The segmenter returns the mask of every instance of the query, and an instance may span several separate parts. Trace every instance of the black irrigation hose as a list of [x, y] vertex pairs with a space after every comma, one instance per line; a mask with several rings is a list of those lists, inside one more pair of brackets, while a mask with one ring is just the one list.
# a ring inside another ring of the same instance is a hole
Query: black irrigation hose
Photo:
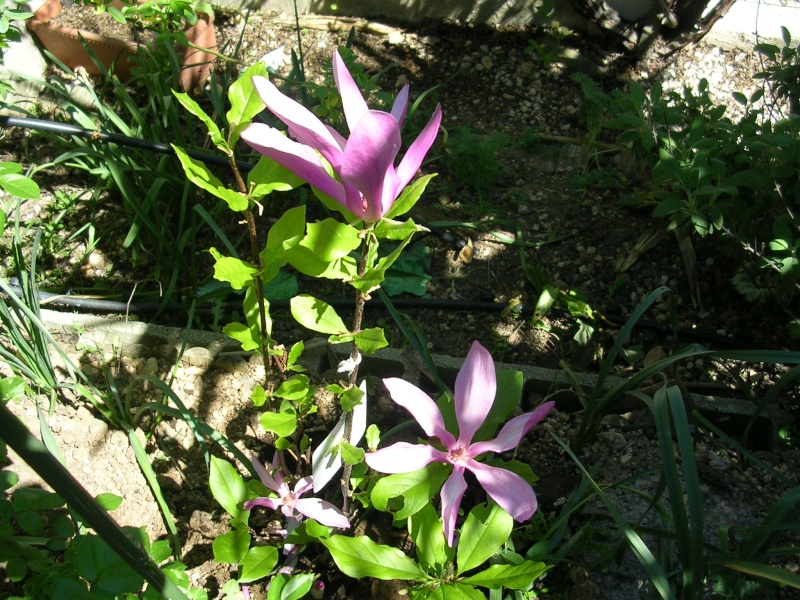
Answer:
[[[20, 127], [63, 135], [71, 135], [104, 142], [133, 147], [153, 152], [175, 155], [174, 149], [167, 144], [145, 140], [117, 134], [86, 129], [75, 125], [39, 119], [7, 116], [0, 116], [0, 127]], [[111, 313], [150, 313], [158, 310], [177, 311], [185, 309], [184, 304], [176, 303], [152, 303], [126, 302], [39, 292], [42, 302], [70, 308]], [[400, 308], [413, 309], [434, 309], [450, 311], [487, 311], [498, 312], [508, 308], [504, 304], [481, 301], [460, 301], [425, 299], [397, 299], [393, 303]], [[669, 334], [675, 332], [685, 337], [729, 347], [756, 348], [753, 344], [720, 335], [682, 328], [676, 329], [667, 324], [648, 321], [638, 321], [635, 327]], [[188, 155], [207, 164], [229, 167], [229, 162], [226, 158], [208, 153], [187, 149]], [[426, 224], [433, 234], [460, 250], [464, 243], [449, 232]], [[626, 321], [626, 317], [619, 315], [604, 315], [606, 319], [619, 326]], [[334, 306], [350, 306], [352, 301], [344, 299], [332, 299], [327, 302]], [[524, 314], [533, 314], [534, 306], [518, 305], [515, 309]], [[248, 172], [254, 167], [249, 163], [237, 160], [237, 166], [244, 172]], [[288, 308], [288, 301], [271, 302], [274, 308]], [[383, 305], [376, 298], [366, 304], [374, 306]]]
[[[77, 137], [141, 149], [147, 151], [175, 156], [175, 152], [169, 144], [151, 141], [118, 134], [86, 129], [76, 125], [40, 119], [8, 116], [0, 116], [0, 127], [20, 127], [32, 130]], [[186, 153], [191, 157], [208, 165], [230, 167], [229, 160], [224, 157], [204, 152], [189, 149], [185, 149]], [[444, 229], [422, 223], [435, 235], [459, 251], [466, 243]], [[236, 164], [240, 171], [247, 173], [253, 169], [254, 165], [237, 159]]]
[[[7, 127], [18, 127], [62, 135], [75, 136], [98, 141], [136, 148], [156, 153], [160, 153], [174, 156], [175, 152], [169, 144], [140, 139], [119, 134], [86, 129], [76, 125], [40, 119], [8, 116], [0, 116], [0, 126]], [[189, 156], [206, 164], [226, 167], [230, 166], [229, 160], [225, 157], [199, 151], [187, 149], [186, 151]], [[254, 165], [243, 161], [236, 161], [238, 168], [245, 173], [251, 171]]]
[[[149, 302], [127, 302], [44, 292], [39, 291], [40, 304], [103, 313], [152, 313], [159, 309], [168, 312], [179, 312], [185, 310], [185, 305], [178, 303], [168, 303], [165, 308], [161, 303]], [[396, 298], [391, 301], [396, 307], [407, 310], [440, 310], [448, 312], [477, 311], [486, 312], [501, 312], [509, 308], [506, 304], [489, 301], [472, 301], [444, 300], [428, 298]], [[653, 331], [666, 335], [675, 334], [681, 337], [728, 348], [749, 349], [761, 349], [759, 345], [743, 340], [687, 328], [675, 328], [666, 323], [640, 320], [634, 325], [637, 329]], [[341, 298], [323, 299], [334, 308], [348, 308], [353, 306], [353, 299]], [[604, 314], [604, 319], [613, 326], [620, 327], [627, 321], [628, 317], [622, 315]], [[535, 309], [534, 305], [518, 304], [512, 309], [522, 315], [532, 315]], [[276, 300], [269, 303], [272, 309], [289, 309], [289, 300]], [[381, 309], [384, 305], [380, 298], [373, 298], [366, 303], [366, 307]], [[16, 294], [20, 294], [21, 290], [16, 281], [10, 280], [9, 287]], [[230, 302], [225, 305], [232, 309], [241, 309], [241, 302]]]

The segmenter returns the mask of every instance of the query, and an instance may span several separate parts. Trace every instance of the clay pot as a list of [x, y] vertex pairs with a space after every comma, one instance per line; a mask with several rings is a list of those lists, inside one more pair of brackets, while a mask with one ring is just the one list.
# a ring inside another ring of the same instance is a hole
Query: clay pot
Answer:
[[[70, 68], [83, 67], [89, 74], [100, 75], [100, 71], [91, 59], [81, 43], [81, 36], [104, 67], [124, 82], [130, 80], [132, 64], [130, 60], [137, 52], [137, 43], [54, 24], [50, 21], [61, 11], [61, 0], [48, 0], [27, 23], [28, 27], [39, 39], [44, 47], [57, 58]], [[181, 82], [184, 91], [197, 92], [211, 72], [215, 58], [213, 54], [192, 48], [185, 48]], [[216, 49], [216, 40], [212, 15], [201, 14], [196, 24], [188, 27], [185, 31], [188, 40], [204, 48]]]

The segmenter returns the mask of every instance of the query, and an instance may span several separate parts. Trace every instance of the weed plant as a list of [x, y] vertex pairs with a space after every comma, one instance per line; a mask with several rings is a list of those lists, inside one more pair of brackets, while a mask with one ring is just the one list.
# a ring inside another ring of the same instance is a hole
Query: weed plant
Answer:
[[625, 92], [603, 93], [591, 79], [580, 76], [589, 139], [594, 140], [601, 129], [619, 132], [618, 142], [628, 148], [633, 158], [644, 159], [652, 170], [648, 192], [636, 196], [635, 203], [653, 207], [653, 216], [665, 220], [667, 229], [677, 231], [679, 240], [690, 244], [689, 235], [720, 238], [725, 248], [734, 253], [740, 269], [731, 283], [749, 301], [763, 301], [785, 312], [792, 336], [797, 336], [797, 300], [800, 289], [800, 223], [797, 218], [800, 195], [797, 165], [800, 158], [800, 121], [795, 114], [783, 115], [777, 101], [786, 99], [791, 112], [796, 92], [797, 51], [791, 47], [791, 35], [783, 28], [784, 49], [769, 45], [755, 46], [765, 62], [764, 70], [758, 75], [765, 83], [749, 97], [737, 92], [732, 97], [743, 107], [744, 115], [736, 121], [726, 116], [727, 108], [712, 101], [705, 79], [697, 88], [665, 93], [657, 82], [647, 91], [634, 81]]

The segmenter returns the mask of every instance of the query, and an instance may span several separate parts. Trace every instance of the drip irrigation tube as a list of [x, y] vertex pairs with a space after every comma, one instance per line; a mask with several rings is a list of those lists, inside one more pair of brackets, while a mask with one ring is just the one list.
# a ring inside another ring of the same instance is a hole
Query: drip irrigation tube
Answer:
[[[39, 291], [38, 295], [41, 304], [90, 312], [124, 314], [142, 314], [153, 313], [160, 309], [165, 312], [180, 312], [186, 310], [186, 305], [179, 303], [169, 303], [165, 305], [153, 302], [128, 302], [67, 294], [57, 294]], [[473, 301], [445, 300], [426, 298], [396, 298], [391, 301], [395, 307], [406, 310], [439, 310], [447, 312], [502, 312], [508, 308], [507, 304], [489, 301]], [[682, 327], [673, 327], [667, 323], [639, 320], [634, 327], [641, 330], [648, 330], [667, 335], [676, 334], [680, 337], [727, 348], [748, 349], [764, 349], [760, 346], [744, 340]], [[323, 300], [335, 308], [347, 309], [353, 307], [353, 300], [346, 298], [329, 298]], [[620, 327], [629, 319], [625, 315], [603, 314], [604, 318], [611, 326]], [[524, 315], [532, 315], [535, 309], [533, 305], [518, 304], [514, 307], [514, 311]], [[271, 309], [289, 309], [289, 300], [275, 300], [270, 302]], [[366, 308], [379, 309], [384, 307], [383, 301], [378, 298], [373, 298], [366, 303]], [[18, 296], [23, 292], [14, 279], [9, 282], [9, 288]], [[226, 308], [241, 309], [241, 303], [237, 301], [225, 303]]]
[[[76, 125], [40, 119], [8, 116], [0, 116], [0, 127], [18, 127], [62, 135], [75, 136], [98, 141], [136, 148], [156, 153], [175, 155], [173, 148], [168, 144], [136, 138], [119, 134], [87, 129]], [[185, 149], [189, 156], [206, 164], [226, 167], [230, 166], [229, 160], [224, 157], [195, 150]], [[236, 161], [238, 168], [245, 173], [253, 169], [253, 165], [243, 161]]]
[[[157, 153], [175, 156], [175, 150], [168, 144], [112, 133], [87, 129], [76, 125], [48, 120], [22, 117], [0, 116], [0, 127], [21, 127], [26, 129], [82, 138], [131, 147]], [[224, 157], [204, 152], [188, 149], [183, 149], [189, 156], [208, 165], [230, 167], [229, 160]], [[465, 242], [443, 228], [420, 222], [424, 226], [428, 228], [432, 234], [440, 238], [457, 250], [463, 248]], [[240, 171], [246, 173], [253, 169], [254, 165], [237, 159], [236, 164]]]
[[[75, 125], [40, 119], [8, 116], [0, 116], [0, 127], [19, 127], [63, 135], [75, 136], [171, 155], [176, 154], [170, 145], [112, 133], [86, 129]], [[185, 305], [180, 303], [128, 302], [73, 295], [39, 292], [40, 302], [66, 308], [109, 313], [151, 313], [158, 310], [174, 312], [185, 310]], [[451, 311], [479, 311], [500, 312], [506, 309], [507, 305], [489, 301], [461, 301], [426, 299], [401, 299], [392, 300], [396, 307], [407, 309], [425, 309]], [[731, 347], [752, 349], [758, 346], [734, 338], [683, 328], [673, 328], [669, 324], [639, 320], [635, 327], [668, 334], [673, 332], [687, 338]], [[229, 167], [229, 161], [224, 157], [193, 150], [185, 150], [189, 156], [206, 164]], [[430, 229], [433, 234], [459, 249], [465, 244], [443, 228], [421, 223]], [[605, 314], [605, 318], [614, 325], [620, 326], [628, 320], [626, 316]], [[350, 299], [328, 299], [328, 303], [335, 307], [345, 307], [353, 305]], [[514, 308], [522, 314], [533, 314], [534, 306], [519, 305]], [[238, 168], [245, 173], [253, 169], [253, 164], [236, 160]], [[271, 306], [275, 308], [288, 308], [288, 301], [272, 301]], [[373, 298], [366, 305], [372, 307], [382, 307], [383, 302]], [[14, 293], [21, 293], [20, 289], [12, 279], [10, 286]], [[239, 303], [231, 303], [231, 307], [239, 307]]]

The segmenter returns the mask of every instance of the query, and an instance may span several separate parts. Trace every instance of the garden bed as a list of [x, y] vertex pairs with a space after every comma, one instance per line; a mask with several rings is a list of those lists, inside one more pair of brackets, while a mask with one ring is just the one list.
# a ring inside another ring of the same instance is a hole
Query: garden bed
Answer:
[[[555, 522], [581, 482], [581, 473], [552, 435], [572, 441], [584, 417], [578, 388], [591, 392], [599, 363], [636, 307], [660, 285], [671, 289], [654, 303], [625, 342], [625, 359], [616, 365], [607, 387], [646, 368], [658, 355], [698, 342], [718, 351], [740, 348], [792, 349], [785, 314], [769, 304], [748, 304], [731, 283], [737, 268], [728, 251], [709, 237], [694, 239], [699, 299], [692, 291], [676, 238], [653, 213], [646, 186], [650, 171], [621, 148], [606, 130], [592, 149], [583, 144], [593, 116], [578, 84], [564, 67], [531, 50], [531, 31], [485, 29], [442, 24], [414, 27], [393, 24], [354, 35], [354, 53], [384, 91], [392, 91], [409, 82], [414, 93], [432, 90], [420, 109], [426, 118], [435, 102], [442, 103], [444, 132], [423, 171], [438, 173], [412, 214], [415, 220], [441, 224], [412, 244], [415, 260], [430, 267], [405, 273], [405, 285], [426, 291], [425, 305], [406, 294], [401, 310], [415, 321], [444, 378], [451, 382], [473, 341], [478, 339], [505, 368], [522, 370], [526, 383], [520, 409], [531, 410], [547, 397], [556, 399], [556, 411], [525, 438], [514, 455], [538, 474], [539, 514], [516, 550], [523, 552], [541, 530]], [[217, 331], [240, 300], [235, 296], [200, 306], [191, 323], [193, 330], [185, 353], [179, 354], [189, 313], [179, 297], [150, 324], [151, 306], [137, 314], [136, 304], [159, 304], [151, 274], [160, 257], [152, 248], [125, 249], [124, 201], [111, 190], [91, 196], [92, 180], [61, 164], [41, 173], [42, 198], [20, 206], [21, 223], [29, 236], [43, 230], [41, 286], [51, 292], [132, 302], [132, 313], [146, 324], [102, 319], [75, 324], [72, 314], [60, 314], [54, 330], [60, 345], [99, 386], [109, 369], [121, 391], [131, 389], [134, 405], [164, 398], [157, 389], [135, 377], [147, 375], [167, 380], [188, 409], [233, 441], [239, 450], [267, 457], [270, 439], [260, 427], [249, 393], [266, 375], [261, 358], [241, 351]], [[757, 523], [797, 479], [798, 449], [784, 441], [798, 413], [797, 391], [791, 386], [759, 417], [748, 451], [762, 462], [756, 465], [701, 426], [695, 449], [709, 540], [720, 526], [746, 527]], [[192, 582], [216, 596], [232, 571], [212, 559], [211, 542], [229, 530], [228, 519], [210, 496], [203, 455], [186, 421], [167, 418], [143, 423], [152, 436], [143, 440], [177, 522]], [[126, 440], [80, 399], [58, 404], [49, 421], [72, 473], [93, 493], [112, 492], [126, 499], [112, 515], [122, 524], [147, 527], [152, 538], [167, 534]], [[613, 491], [614, 503], [628, 521], [656, 526], [643, 497], [656, 491], [663, 459], [650, 411], [637, 401], [622, 397], [578, 457], [603, 484], [631, 480], [637, 494]], [[570, 526], [582, 532], [573, 553], [539, 585], [543, 597], [632, 598], [653, 588], [629, 552], [621, 564], [612, 558], [620, 539], [594, 498]], [[669, 377], [680, 384], [688, 409], [696, 408], [738, 440], [756, 411], [741, 389], [763, 393], [789, 369], [698, 357], [678, 364]], [[750, 50], [702, 43], [666, 60], [656, 59], [598, 84], [608, 94], [633, 78], [646, 86], [661, 80], [665, 89], [694, 88], [707, 76], [713, 100], [741, 111], [729, 93], [755, 91], [757, 59]], [[227, 14], [216, 21], [221, 50], [249, 64], [281, 46], [288, 55], [279, 72], [287, 74], [289, 49], [298, 49], [294, 21], [285, 15], [251, 14], [248, 20]], [[394, 350], [361, 368], [369, 378], [370, 417], [386, 431], [407, 417], [384, 392], [379, 378], [398, 375], [433, 390], [412, 354]], [[303, 558], [300, 566], [321, 574], [331, 598], [396, 597], [397, 587], [355, 581], [340, 574], [316, 545]], [[305, 338], [310, 369], [322, 382], [341, 357], [294, 322], [287, 309], [274, 302], [275, 339], [286, 344]], [[562, 305], [535, 321], [533, 311], [544, 279], [566, 291], [579, 291], [592, 310], [590, 343], [578, 343], [576, 318]], [[316, 29], [308, 22], [301, 31], [306, 74], [321, 85], [322, 64], [347, 37], [348, 30]], [[33, 165], [54, 159], [58, 152], [47, 140], [16, 129], [0, 142], [7, 159]], [[200, 229], [194, 248], [201, 282], [181, 275], [176, 287], [189, 293], [211, 275], [206, 249], [218, 242], [211, 231]], [[380, 304], [367, 307], [366, 326], [384, 326], [394, 349], [403, 345], [403, 335]], [[347, 302], [344, 286], [298, 278], [300, 291]], [[268, 204], [259, 224], [262, 232], [299, 199], [291, 195]], [[318, 443], [339, 416], [322, 406], [309, 434]], [[250, 523], [258, 538], [267, 539], [274, 526], [264, 513]], [[233, 239], [241, 232], [237, 217], [223, 217], [218, 225]], [[38, 430], [36, 410], [20, 402], [13, 410]], [[392, 532], [380, 519], [367, 521], [373, 532], [390, 540]], [[88, 221], [97, 233], [92, 247], [86, 234], [71, 235]], [[649, 230], [656, 244], [645, 250], [638, 244]], [[576, 386], [565, 373], [565, 365], [580, 373]], [[218, 74], [229, 76], [237, 68], [218, 64]], [[780, 565], [796, 573], [797, 565], [784, 559]]]

